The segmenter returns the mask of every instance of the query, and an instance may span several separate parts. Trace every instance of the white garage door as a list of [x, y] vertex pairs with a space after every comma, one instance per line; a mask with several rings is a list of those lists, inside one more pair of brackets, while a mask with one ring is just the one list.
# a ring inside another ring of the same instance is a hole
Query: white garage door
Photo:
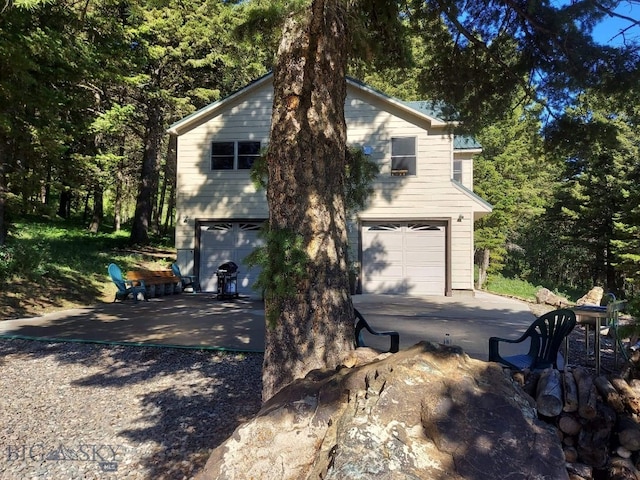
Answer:
[[219, 266], [228, 261], [234, 261], [238, 266], [238, 292], [242, 295], [256, 295], [255, 291], [251, 288], [260, 271], [258, 267], [248, 268], [243, 262], [244, 258], [258, 246], [262, 244], [262, 240], [258, 236], [262, 223], [254, 222], [213, 222], [200, 225], [200, 269], [199, 276], [202, 290], [206, 292], [217, 292], [217, 271]]
[[446, 263], [445, 226], [426, 223], [369, 223], [363, 225], [362, 238], [362, 257], [363, 293], [374, 293], [421, 295], [445, 295], [446, 280], [445, 271]]

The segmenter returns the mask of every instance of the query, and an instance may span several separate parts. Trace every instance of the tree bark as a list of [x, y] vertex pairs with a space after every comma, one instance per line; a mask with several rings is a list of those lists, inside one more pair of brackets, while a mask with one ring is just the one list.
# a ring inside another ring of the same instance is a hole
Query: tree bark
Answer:
[[145, 134], [145, 147], [140, 181], [130, 239], [133, 244], [147, 244], [149, 240], [149, 230], [151, 226], [154, 202], [157, 191], [159, 168], [159, 153], [162, 135], [162, 111], [159, 101], [151, 101], [148, 110], [147, 124]]
[[59, 202], [58, 215], [62, 218], [66, 219], [70, 218], [71, 214], [71, 210], [72, 192], [71, 187], [67, 185], [63, 185], [59, 197]]
[[344, 195], [344, 167], [346, 148], [346, 126], [344, 118], [344, 103], [346, 96], [347, 35], [345, 13], [340, 0], [314, 0], [309, 11], [304, 14], [292, 15], [285, 21], [274, 74], [274, 101], [270, 141], [267, 159], [269, 174], [267, 193], [271, 231], [290, 231], [301, 237], [308, 260], [304, 280], [288, 296], [265, 295], [265, 309], [279, 312], [275, 326], [267, 325], [263, 377], [263, 402], [294, 379], [303, 377], [312, 369], [337, 367], [353, 350], [354, 316], [348, 283], [346, 217]]
[[476, 288], [480, 290], [486, 282], [487, 278], [487, 274], [490, 262], [490, 250], [485, 248], [476, 253], [479, 259], [478, 268], [478, 278]]
[[163, 229], [163, 234], [166, 234], [174, 224], [174, 220], [176, 200], [177, 150], [177, 136], [171, 135], [169, 139], [167, 154], [165, 176], [165, 186], [168, 182], [169, 187], [168, 202]]
[[120, 160], [118, 162], [118, 166], [115, 170], [115, 180], [114, 219], [114, 231], [119, 232], [123, 221], [122, 215], [123, 207], [123, 198], [125, 187], [125, 172], [126, 166], [124, 158], [125, 158], [125, 138], [124, 136], [120, 138], [120, 143], [118, 148]]
[[0, 246], [5, 245], [8, 231], [8, 218], [6, 205], [7, 193], [6, 164], [7, 164], [6, 152], [4, 147], [5, 141], [4, 137], [0, 136]]
[[104, 202], [103, 189], [101, 185], [97, 184], [94, 186], [93, 199], [93, 209], [92, 218], [89, 227], [89, 231], [93, 233], [97, 233], [98, 232], [104, 216]]

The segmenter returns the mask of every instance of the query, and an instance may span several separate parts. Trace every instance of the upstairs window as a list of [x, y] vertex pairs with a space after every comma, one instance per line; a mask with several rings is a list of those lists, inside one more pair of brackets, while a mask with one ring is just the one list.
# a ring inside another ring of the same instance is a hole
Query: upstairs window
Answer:
[[235, 142], [212, 142], [211, 159], [211, 170], [230, 170], [234, 169], [235, 146]]
[[463, 182], [462, 167], [462, 161], [460, 160], [454, 160], [453, 163], [453, 179], [461, 183]]
[[260, 142], [238, 142], [238, 164], [237, 169], [251, 169], [254, 162], [260, 155]]
[[212, 142], [211, 147], [211, 170], [243, 170], [250, 169], [254, 162], [260, 156], [260, 142], [248, 141], [239, 141], [237, 142], [232, 141], [228, 142]]
[[399, 176], [416, 175], [416, 137], [395, 137], [391, 139], [391, 176]]

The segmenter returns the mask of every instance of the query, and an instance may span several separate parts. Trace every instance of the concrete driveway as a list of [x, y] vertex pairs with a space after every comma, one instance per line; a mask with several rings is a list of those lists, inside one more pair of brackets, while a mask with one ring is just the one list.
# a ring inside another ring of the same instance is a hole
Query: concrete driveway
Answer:
[[[482, 292], [475, 292], [475, 295], [462, 295], [450, 297], [408, 297], [385, 295], [358, 295], [353, 297], [354, 305], [367, 320], [370, 325], [378, 330], [392, 330], [400, 332], [400, 348], [406, 348], [422, 340], [437, 342], [443, 342], [445, 334], [449, 334], [452, 344], [460, 346], [472, 358], [488, 360], [488, 339], [492, 336], [517, 339], [535, 319], [527, 303]], [[386, 337], [365, 337], [366, 342], [378, 348], [389, 349], [389, 343]], [[522, 351], [523, 345], [515, 347], [503, 343], [500, 347], [500, 352], [507, 354]]]
[[[0, 336], [7, 338], [30, 338], [127, 344], [134, 344], [248, 351], [264, 351], [264, 310], [262, 301], [246, 297], [233, 300], [217, 300], [213, 294], [192, 294], [184, 293], [136, 303], [129, 301], [58, 312], [34, 318], [0, 321]], [[477, 291], [474, 296], [434, 297], [410, 297], [379, 295], [358, 295], [353, 297], [354, 304], [372, 326], [379, 330], [395, 330], [399, 332], [401, 348], [409, 347], [422, 340], [442, 342], [446, 333], [450, 334], [453, 344], [461, 346], [471, 357], [486, 360], [488, 355], [488, 337], [493, 336], [517, 338], [535, 318], [526, 303]], [[372, 337], [365, 339], [370, 345], [385, 349], [389, 347], [387, 338]]]

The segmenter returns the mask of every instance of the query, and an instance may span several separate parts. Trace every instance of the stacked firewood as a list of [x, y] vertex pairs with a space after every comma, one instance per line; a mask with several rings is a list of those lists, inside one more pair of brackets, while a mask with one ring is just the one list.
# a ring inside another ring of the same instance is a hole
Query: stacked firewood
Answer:
[[591, 479], [640, 480], [640, 380], [627, 381], [619, 376], [595, 376], [585, 367], [568, 367], [562, 372], [552, 368], [539, 373], [533, 373], [517, 378], [535, 401], [539, 417], [556, 426], [562, 442], [570, 478], [574, 480]]

